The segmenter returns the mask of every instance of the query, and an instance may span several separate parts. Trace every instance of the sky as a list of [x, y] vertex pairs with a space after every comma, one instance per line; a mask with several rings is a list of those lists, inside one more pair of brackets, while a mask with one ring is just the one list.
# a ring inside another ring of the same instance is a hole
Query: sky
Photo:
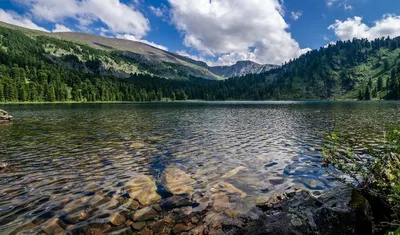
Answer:
[[166, 50], [206, 62], [210, 65], [231, 65], [240, 60], [250, 60], [264, 64], [281, 64], [313, 49], [317, 49], [335, 41], [356, 38], [366, 38], [371, 39], [388, 36], [393, 37], [400, 36], [400, 0], [0, 0], [0, 21], [34, 29], [52, 32], [63, 32], [70, 31], [90, 33], [108, 37], [139, 41]]

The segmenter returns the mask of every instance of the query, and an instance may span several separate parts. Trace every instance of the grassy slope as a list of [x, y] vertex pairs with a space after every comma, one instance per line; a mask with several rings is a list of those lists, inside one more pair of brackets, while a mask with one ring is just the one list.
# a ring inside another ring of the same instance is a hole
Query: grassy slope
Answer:
[[[23, 31], [24, 32], [32, 36], [44, 36], [75, 42], [79, 44], [84, 44], [96, 49], [108, 52], [117, 51], [133, 53], [137, 59], [138, 55], [141, 58], [136, 60], [136, 64], [129, 60], [129, 64], [124, 64], [115, 66], [115, 63], [108, 64], [108, 66], [126, 73], [136, 71], [134, 72], [153, 74], [163, 77], [178, 79], [181, 78], [181, 74], [185, 74], [190, 76], [194, 76], [217, 80], [221, 80], [223, 78], [210, 72], [206, 68], [201, 66], [197, 61], [193, 61], [187, 58], [183, 59], [178, 55], [158, 49], [143, 43], [120, 39], [102, 37], [100, 36], [82, 33], [69, 32], [63, 33], [51, 33], [28, 29], [6, 23], [0, 22], [0, 26]], [[150, 63], [151, 66], [144, 67], [140, 65], [143, 63]], [[169, 73], [165, 73], [165, 71], [169, 71]], [[81, 55], [77, 54], [78, 58]]]

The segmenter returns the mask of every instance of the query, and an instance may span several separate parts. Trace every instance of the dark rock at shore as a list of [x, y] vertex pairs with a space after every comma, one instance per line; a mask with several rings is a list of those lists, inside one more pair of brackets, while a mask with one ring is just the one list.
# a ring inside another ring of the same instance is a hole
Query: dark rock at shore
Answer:
[[13, 118], [10, 114], [9, 116], [9, 113], [5, 111], [0, 109], [0, 123], [3, 123], [10, 122], [14, 119]]
[[346, 186], [342, 186], [325, 192], [318, 196], [313, 195], [309, 190], [294, 190], [290, 192], [282, 193], [277, 200], [271, 200], [271, 202], [259, 206], [265, 212], [259, 219], [249, 224], [245, 230], [239, 233], [252, 235], [267, 234], [322, 234], [326, 235], [335, 234], [360, 234], [367, 235], [372, 233], [372, 214], [370, 205], [366, 199], [353, 189]]

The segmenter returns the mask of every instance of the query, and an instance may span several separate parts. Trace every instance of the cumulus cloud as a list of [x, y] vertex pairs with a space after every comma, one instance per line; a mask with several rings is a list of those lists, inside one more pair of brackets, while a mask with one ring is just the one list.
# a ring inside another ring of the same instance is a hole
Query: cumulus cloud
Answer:
[[349, 18], [344, 21], [336, 20], [335, 23], [329, 26], [328, 29], [333, 30], [338, 38], [342, 40], [347, 40], [355, 38], [363, 38], [372, 39], [389, 36], [394, 37], [400, 36], [400, 16], [392, 15], [384, 15], [382, 19], [375, 21], [371, 27], [362, 22], [362, 17], [356, 16], [353, 18]]
[[43, 31], [49, 31], [44, 28], [39, 26], [33, 22], [29, 19], [22, 16], [12, 11], [5, 11], [2, 9], [0, 9], [0, 21], [11, 24], [31, 29]]
[[291, 14], [291, 18], [296, 21], [297, 20], [301, 17], [303, 13], [302, 12], [302, 11], [293, 12], [292, 10]]
[[209, 0], [170, 0], [172, 22], [182, 34], [184, 38], [184, 45], [199, 51], [204, 55], [221, 57], [217, 60], [221, 63], [229, 63], [237, 58], [250, 59], [260, 63], [268, 63], [279, 64], [292, 58], [297, 57], [304, 52], [288, 31], [289, 26], [282, 17], [282, 8], [281, 1], [277, 0], [254, 0], [240, 1], [222, 0], [209, 2]]
[[156, 43], [141, 39], [136, 38], [134, 35], [124, 34], [117, 34], [116, 37], [120, 39], [124, 39], [128, 40], [135, 41], [147, 44], [156, 48], [163, 50], [168, 51], [168, 48], [162, 45], [156, 44]]
[[56, 24], [54, 30], [53, 28], [52, 32], [71, 32], [72, 30], [64, 25], [58, 24]]
[[27, 7], [30, 13], [35, 19], [57, 23], [69, 18], [77, 20], [81, 28], [88, 28], [98, 21], [102, 22], [110, 33], [129, 34], [135, 35], [135, 37], [140, 38], [146, 35], [150, 29], [150, 24], [147, 18], [133, 6], [125, 4], [117, 0], [51, 0], [15, 0]]

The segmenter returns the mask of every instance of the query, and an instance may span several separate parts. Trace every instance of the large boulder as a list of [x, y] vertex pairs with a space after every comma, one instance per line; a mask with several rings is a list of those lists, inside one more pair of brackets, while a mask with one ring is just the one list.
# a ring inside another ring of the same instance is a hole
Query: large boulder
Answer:
[[9, 116], [9, 113], [5, 111], [0, 109], [0, 123], [10, 122], [14, 119], [13, 118], [10, 114]]
[[326, 235], [335, 234], [361, 234], [366, 235], [372, 233], [372, 214], [370, 206], [367, 200], [356, 191], [346, 186], [343, 186], [327, 191], [318, 196], [305, 189], [288, 191], [278, 196], [274, 195], [272, 199], [260, 206], [265, 213], [259, 219], [249, 224], [243, 233], [252, 235], [265, 234], [322, 234]]

